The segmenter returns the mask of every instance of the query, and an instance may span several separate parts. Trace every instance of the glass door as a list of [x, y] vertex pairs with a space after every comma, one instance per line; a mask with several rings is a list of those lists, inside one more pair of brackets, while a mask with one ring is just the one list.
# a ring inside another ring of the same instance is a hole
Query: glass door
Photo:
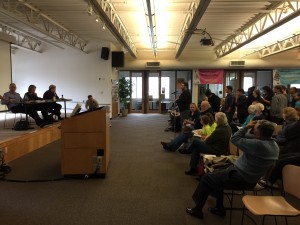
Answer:
[[147, 108], [147, 112], [150, 113], [159, 113], [160, 111], [160, 78], [159, 80], [160, 75], [159, 72], [149, 72], [148, 75], [148, 91], [146, 96], [147, 102], [146, 101]]
[[131, 113], [142, 113], [144, 109], [144, 103], [143, 105], [144, 100], [143, 95], [143, 73], [141, 72], [132, 72], [131, 75], [132, 88], [131, 101]]

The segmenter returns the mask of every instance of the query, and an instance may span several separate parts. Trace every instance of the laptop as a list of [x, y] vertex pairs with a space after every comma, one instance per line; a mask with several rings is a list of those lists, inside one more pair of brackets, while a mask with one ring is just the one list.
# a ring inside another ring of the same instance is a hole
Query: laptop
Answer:
[[70, 116], [72, 117], [78, 114], [81, 110], [82, 103], [81, 105], [81, 103], [77, 103], [72, 112]]

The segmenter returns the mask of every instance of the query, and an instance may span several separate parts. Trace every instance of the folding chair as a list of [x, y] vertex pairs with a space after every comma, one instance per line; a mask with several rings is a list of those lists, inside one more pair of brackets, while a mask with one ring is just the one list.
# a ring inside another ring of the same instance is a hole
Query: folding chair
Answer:
[[[274, 216], [276, 225], [277, 223], [277, 216], [284, 217], [286, 224], [288, 224], [287, 217], [294, 217], [300, 215], [300, 211], [295, 208], [290, 204], [286, 201], [285, 196], [255, 196], [245, 195], [242, 199], [244, 205], [242, 217], [242, 225], [243, 223], [244, 215], [248, 216], [256, 225], [256, 223], [253, 218], [247, 214], [245, 209], [247, 209], [254, 215], [263, 216], [262, 223], [263, 225], [267, 216]], [[283, 169], [282, 173], [283, 184], [283, 188], [284, 194], [286, 193], [290, 194], [294, 196], [300, 200], [300, 167], [292, 165], [286, 165]]]

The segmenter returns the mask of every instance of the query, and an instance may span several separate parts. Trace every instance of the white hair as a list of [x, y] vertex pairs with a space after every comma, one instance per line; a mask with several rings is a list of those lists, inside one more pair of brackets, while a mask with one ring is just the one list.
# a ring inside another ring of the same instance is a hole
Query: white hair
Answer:
[[217, 112], [215, 115], [215, 120], [218, 125], [226, 124], [228, 121], [225, 113], [221, 112]]
[[261, 103], [257, 103], [253, 106], [255, 106], [255, 110], [259, 112], [262, 112], [264, 109], [264, 105]]

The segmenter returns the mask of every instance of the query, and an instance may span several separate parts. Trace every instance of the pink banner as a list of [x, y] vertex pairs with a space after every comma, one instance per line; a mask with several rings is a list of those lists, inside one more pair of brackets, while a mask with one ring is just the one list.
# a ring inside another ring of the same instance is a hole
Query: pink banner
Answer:
[[223, 84], [223, 80], [224, 70], [200, 70], [200, 69], [198, 70], [199, 76], [200, 84]]

